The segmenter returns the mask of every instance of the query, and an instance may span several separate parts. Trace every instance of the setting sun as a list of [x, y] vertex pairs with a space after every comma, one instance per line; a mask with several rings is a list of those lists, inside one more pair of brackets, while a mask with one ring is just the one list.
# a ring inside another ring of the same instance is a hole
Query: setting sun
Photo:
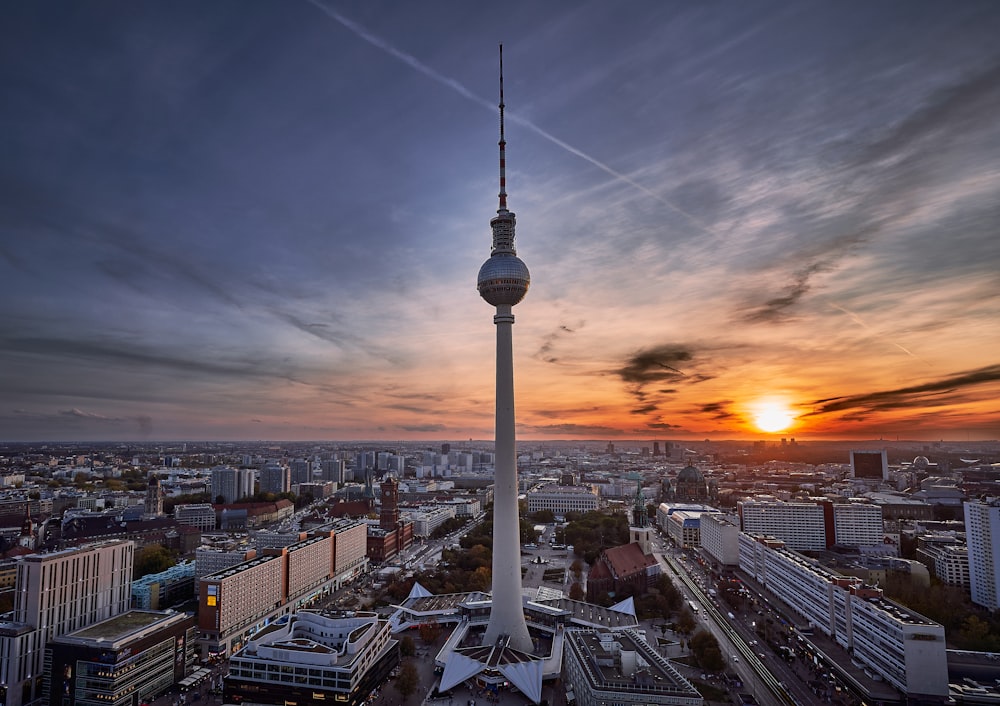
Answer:
[[794, 419], [792, 412], [783, 404], [775, 402], [763, 402], [756, 406], [754, 414], [754, 422], [759, 429], [766, 432], [779, 432], [789, 427]]

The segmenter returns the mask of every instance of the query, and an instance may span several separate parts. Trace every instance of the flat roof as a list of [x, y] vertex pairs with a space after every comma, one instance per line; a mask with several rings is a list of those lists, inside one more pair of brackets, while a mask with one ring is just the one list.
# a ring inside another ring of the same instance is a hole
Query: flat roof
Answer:
[[175, 614], [151, 611], [133, 610], [95, 624], [67, 634], [68, 637], [91, 640], [103, 640], [112, 641], [122, 638], [165, 619]]

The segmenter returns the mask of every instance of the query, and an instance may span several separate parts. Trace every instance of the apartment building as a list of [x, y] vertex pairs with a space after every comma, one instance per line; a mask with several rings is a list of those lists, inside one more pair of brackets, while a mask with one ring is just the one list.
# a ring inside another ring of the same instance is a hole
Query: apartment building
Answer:
[[739, 529], [729, 516], [719, 513], [703, 513], [700, 519], [700, 546], [714, 561], [724, 566], [736, 566], [739, 562]]
[[968, 550], [970, 590], [972, 601], [978, 605], [994, 610], [1000, 608], [1000, 499], [991, 498], [985, 501], [971, 501], [964, 503], [966, 539]]
[[367, 567], [366, 543], [367, 533], [364, 523], [348, 520], [341, 520], [305, 536], [299, 541], [284, 547], [263, 549], [263, 555], [201, 578], [199, 588], [199, 623], [203, 656], [231, 654], [242, 647], [250, 636], [273, 620], [307, 604], [321, 593], [335, 590], [362, 573]]
[[857, 577], [836, 574], [822, 567], [815, 561], [784, 547], [782, 542], [773, 538], [740, 533], [740, 568], [751, 575], [806, 620], [851, 653], [852, 660], [911, 699], [942, 702], [948, 698], [948, 676], [944, 627], [883, 597], [880, 589], [866, 585]]

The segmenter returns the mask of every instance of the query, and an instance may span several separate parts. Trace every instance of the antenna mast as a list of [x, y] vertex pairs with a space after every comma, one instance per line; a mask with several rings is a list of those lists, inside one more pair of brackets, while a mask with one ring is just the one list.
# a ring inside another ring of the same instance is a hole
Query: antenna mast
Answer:
[[500, 168], [499, 181], [500, 185], [498, 213], [507, 213], [507, 201], [505, 171], [505, 145], [506, 145], [504, 133], [504, 102], [503, 79], [502, 42], [499, 46], [500, 55], [499, 64], [499, 103], [500, 125], [500, 133], [499, 146], [500, 150], [499, 161]]

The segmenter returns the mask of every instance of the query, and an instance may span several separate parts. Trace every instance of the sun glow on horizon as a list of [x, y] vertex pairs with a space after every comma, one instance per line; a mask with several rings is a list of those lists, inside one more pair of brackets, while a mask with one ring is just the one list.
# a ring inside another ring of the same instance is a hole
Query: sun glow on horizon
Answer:
[[780, 401], [768, 400], [754, 404], [753, 418], [754, 424], [761, 430], [769, 433], [780, 432], [791, 426], [794, 420], [794, 415], [787, 405]]

